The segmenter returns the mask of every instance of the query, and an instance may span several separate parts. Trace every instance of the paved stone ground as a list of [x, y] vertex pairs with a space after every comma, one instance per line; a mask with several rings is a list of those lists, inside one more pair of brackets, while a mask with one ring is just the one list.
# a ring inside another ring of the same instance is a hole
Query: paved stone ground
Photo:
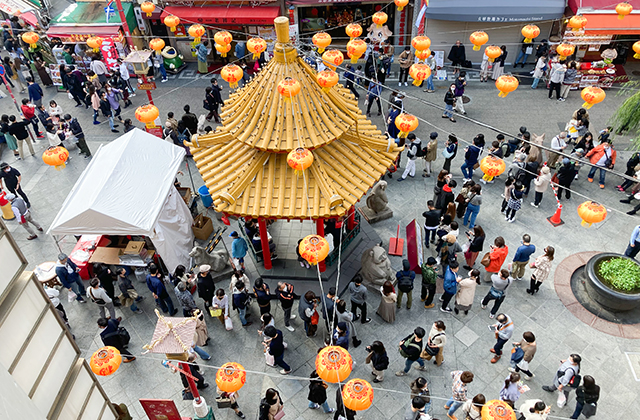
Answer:
[[[583, 356], [582, 374], [592, 374], [602, 387], [598, 418], [636, 418], [640, 407], [637, 395], [640, 390], [626, 352], [640, 352], [638, 341], [614, 337], [590, 328], [565, 309], [554, 290], [551, 277], [533, 299], [524, 292], [525, 284], [514, 283], [502, 308], [515, 322], [517, 337], [529, 329], [538, 337], [539, 350], [531, 366], [537, 377], [527, 384], [533, 388], [520, 399], [541, 398], [552, 404], [556, 397], [541, 391], [540, 385], [549, 384], [560, 360], [575, 351]], [[358, 335], [365, 345], [376, 339], [382, 340], [387, 347], [391, 362], [385, 381], [377, 388], [373, 407], [358, 417], [370, 420], [400, 419], [408, 403], [408, 384], [419, 373], [413, 370], [410, 377], [398, 378], [392, 374], [403, 366], [395, 346], [418, 325], [428, 328], [437, 318], [445, 321], [449, 338], [443, 367], [428, 366], [427, 376], [433, 396], [433, 412], [436, 418], [445, 418], [442, 399], [450, 396], [450, 370], [469, 369], [477, 375], [469, 390], [471, 395], [482, 392], [489, 398], [496, 398], [507, 373], [508, 359], [491, 366], [489, 349], [494, 341], [487, 329], [490, 320], [479, 306], [479, 300], [489, 288], [478, 286], [476, 302], [468, 316], [456, 316], [422, 308], [418, 301], [411, 310], [399, 309], [395, 325], [387, 325], [374, 315], [372, 324], [358, 326]], [[494, 184], [484, 189], [484, 201], [477, 223], [483, 226], [490, 240], [499, 235], [505, 238], [512, 257], [523, 233], [530, 233], [538, 250], [549, 244], [556, 247], [556, 263], [576, 252], [596, 250], [622, 252], [637, 219], [612, 210], [606, 221], [589, 229], [580, 226], [575, 207], [585, 199], [576, 197], [566, 202], [562, 217], [566, 224], [555, 229], [544, 219], [555, 211], [555, 202], [548, 192], [538, 210], [525, 203], [514, 224], [507, 224], [498, 209], [502, 185]], [[235, 330], [227, 333], [216, 320], [208, 320], [212, 342], [207, 349], [213, 357], [210, 362], [200, 362], [205, 366], [218, 366], [227, 361], [239, 361], [250, 371], [261, 372], [267, 375], [249, 374], [247, 384], [240, 393], [240, 406], [249, 418], [255, 418], [260, 396], [268, 386], [276, 386], [283, 396], [287, 418], [312, 420], [328, 416], [307, 408], [305, 381], [282, 377], [275, 370], [265, 366], [256, 324], [243, 330], [234, 314]], [[546, 145], [582, 103], [576, 91], [563, 103], [548, 100], [544, 90], [532, 91], [523, 86], [502, 100], [491, 83], [482, 84], [472, 80], [466, 90], [472, 101], [466, 106], [470, 117], [511, 132], [524, 124], [535, 134], [547, 133]], [[174, 398], [184, 415], [192, 413], [188, 403], [180, 401], [180, 380], [159, 364], [159, 359], [146, 355], [131, 364], [123, 365], [116, 375], [100, 379], [112, 401], [128, 403], [135, 418], [146, 418], [136, 399], [145, 397]], [[47, 227], [54, 218], [67, 194], [88, 163], [76, 156], [67, 168], [59, 172], [44, 165], [38, 157], [17, 162], [5, 151], [2, 158], [22, 171], [24, 189], [33, 201], [33, 217]], [[390, 179], [387, 192], [395, 217], [377, 224], [373, 227], [387, 245], [399, 222], [402, 227], [422, 213], [432, 194], [434, 179], [418, 177], [399, 184]], [[195, 78], [192, 68], [159, 87], [154, 96], [163, 118], [169, 110], [180, 116], [182, 104], [189, 103], [200, 114], [201, 98], [208, 79]], [[416, 134], [424, 139], [434, 130], [439, 132], [442, 141], [451, 130], [467, 141], [481, 131], [490, 141], [496, 134], [460, 118], [456, 124], [440, 118], [440, 111], [408, 99], [405, 104], [408, 110], [433, 124], [421, 122]], [[78, 344], [87, 357], [100, 346], [95, 321], [99, 310], [92, 304], [65, 303]], [[297, 377], [307, 377], [313, 368], [314, 358], [322, 339], [304, 339], [301, 322], [295, 319], [296, 333], [285, 332], [285, 340], [290, 344], [285, 357]], [[63, 95], [46, 89], [45, 100], [56, 99], [65, 110], [78, 117], [85, 130], [89, 146], [93, 151], [118, 136], [109, 132], [108, 124], [91, 125], [91, 111], [77, 108]], [[138, 315], [118, 310], [132, 336], [131, 348], [136, 349], [149, 342], [155, 322], [152, 299], [142, 283], [137, 287], [147, 298], [141, 306], [145, 314]], [[8, 226], [32, 266], [55, 258], [58, 252], [51, 237], [46, 236], [28, 242], [24, 231], [13, 221]], [[622, 195], [612, 189], [619, 181], [608, 175], [604, 191], [586, 182], [583, 177], [572, 185], [579, 192], [606, 204], [608, 208], [626, 211], [629, 207], [618, 202]], [[593, 131], [600, 130], [623, 99], [610, 90], [606, 100], [590, 111]], [[437, 93], [426, 94], [414, 87], [403, 88], [409, 93], [441, 105], [447, 82], [437, 82]], [[357, 362], [352, 377], [371, 378], [364, 363], [366, 353], [363, 345], [351, 352]], [[615, 139], [619, 155], [616, 170], [624, 170], [629, 140], [623, 137]], [[552, 409], [552, 416], [569, 418], [576, 399], [572, 396], [568, 407]], [[0, 113], [14, 113], [14, 107], [8, 98], [0, 101]], [[369, 299], [372, 314], [379, 303], [378, 295], [371, 292]], [[460, 153], [453, 165], [453, 175], [460, 181]], [[217, 418], [236, 418], [230, 410], [216, 411]], [[60, 244], [64, 251], [72, 250], [72, 237]], [[282, 327], [282, 312], [276, 308], [276, 326]], [[203, 395], [212, 403], [215, 393], [210, 387]], [[329, 387], [330, 403], [334, 407], [335, 384]], [[141, 94], [132, 99], [135, 107], [146, 101]], [[207, 379], [213, 382], [215, 370], [206, 368]], [[392, 266], [400, 268], [400, 257], [392, 257]], [[123, 118], [134, 118], [131, 108], [124, 111]], [[196, 188], [203, 182], [196, 172], [194, 179]], [[249, 263], [249, 276], [255, 277], [255, 268]], [[372, 120], [382, 127], [383, 119], [375, 116]], [[439, 170], [443, 161], [440, 157], [433, 166]], [[37, 152], [44, 150], [44, 142], [38, 141]], [[181, 179], [184, 184], [191, 185], [186, 175]], [[418, 162], [418, 176], [424, 166]], [[258, 318], [254, 307], [252, 319]], [[630, 62], [628, 74], [634, 69]]]

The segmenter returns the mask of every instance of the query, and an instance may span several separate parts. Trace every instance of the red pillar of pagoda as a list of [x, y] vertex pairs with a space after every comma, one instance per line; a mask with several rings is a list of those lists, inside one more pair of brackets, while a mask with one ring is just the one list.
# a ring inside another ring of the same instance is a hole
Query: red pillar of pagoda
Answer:
[[[324, 230], [324, 218], [319, 218], [317, 219], [316, 220], [316, 234], [324, 238], [325, 235]], [[324, 260], [318, 263], [318, 265], [321, 273], [326, 271], [326, 265], [324, 261]]]
[[272, 268], [271, 256], [270, 254], [269, 243], [266, 225], [266, 222], [264, 218], [259, 218], [258, 220], [259, 228], [263, 257], [264, 268], [268, 270]]
[[347, 226], [349, 232], [353, 230], [355, 226], [355, 206], [353, 206], [349, 209], [348, 213]]

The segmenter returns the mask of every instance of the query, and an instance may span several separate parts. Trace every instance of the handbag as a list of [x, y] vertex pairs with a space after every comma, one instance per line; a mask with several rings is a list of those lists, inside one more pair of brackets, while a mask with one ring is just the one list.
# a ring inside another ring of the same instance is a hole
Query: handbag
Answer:
[[222, 408], [229, 408], [231, 405], [231, 399], [224, 392], [224, 394], [218, 397], [216, 397], [216, 402], [219, 409]]
[[557, 404], [558, 408], [560, 408], [564, 407], [567, 401], [567, 399], [563, 391], [558, 393]]
[[586, 418], [589, 418], [596, 414], [597, 407], [597, 403], [588, 403], [583, 406], [582, 413]]
[[527, 48], [526, 46], [525, 53], [527, 55], [529, 55], [533, 53], [533, 48], [532, 46], [528, 46]]
[[511, 361], [517, 364], [518, 363], [523, 359], [524, 355], [524, 351], [520, 347], [516, 347], [512, 349]]
[[233, 329], [233, 326], [231, 318], [225, 318], [225, 327], [227, 331], [229, 331]]
[[185, 400], [194, 400], [194, 398], [193, 394], [189, 391], [183, 389], [182, 392], [182, 399]]
[[269, 350], [268, 349], [265, 351], [265, 355], [266, 363], [267, 365], [272, 367], [275, 366], [275, 360], [274, 356], [270, 354]]
[[283, 412], [282, 406], [279, 411], [273, 416], [274, 420], [278, 420], [282, 419], [285, 415], [284, 410]]
[[221, 314], [222, 316], [222, 310], [221, 308], [217, 308], [209, 307], [209, 310], [211, 317], [219, 317]]
[[449, 152], [446, 147], [442, 152], [442, 156], [446, 159], [448, 159], [452, 157], [453, 156], [453, 152]]
[[427, 355], [432, 356], [436, 356], [438, 353], [440, 349], [440, 348], [436, 346], [431, 346], [428, 342], [424, 349], [424, 353], [425, 351]]
[[491, 261], [490, 256], [490, 252], [487, 252], [483, 257], [480, 262], [484, 267], [488, 267], [490, 265]]
[[319, 319], [319, 315], [317, 311], [315, 311], [310, 320], [312, 325], [318, 325]]
[[479, 162], [476, 162], [473, 167], [474, 170], [479, 168], [480, 166]]
[[373, 352], [371, 352], [366, 356], [365, 363], [365, 364], [369, 364], [371, 363], [372, 355], [373, 357]]
[[77, 297], [77, 294], [75, 292], [71, 291], [69, 291], [68, 294], [68, 302], [70, 303], [74, 301]]

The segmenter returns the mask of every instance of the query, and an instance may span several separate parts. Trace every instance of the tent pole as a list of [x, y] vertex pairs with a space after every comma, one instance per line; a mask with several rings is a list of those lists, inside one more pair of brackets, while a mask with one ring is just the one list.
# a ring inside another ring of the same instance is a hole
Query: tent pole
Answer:
[[59, 244], [58, 239], [56, 235], [52, 235], [54, 240], [54, 242], [59, 251], [59, 253], [61, 253], [63, 252]]
[[192, 186], [192, 191], [194, 195], [195, 196], [197, 197], [199, 195], [197, 190], [195, 188], [194, 182], [193, 180], [192, 173], [190, 169], [190, 164], [189, 166], [188, 158], [185, 157], [185, 162], [190, 178]]

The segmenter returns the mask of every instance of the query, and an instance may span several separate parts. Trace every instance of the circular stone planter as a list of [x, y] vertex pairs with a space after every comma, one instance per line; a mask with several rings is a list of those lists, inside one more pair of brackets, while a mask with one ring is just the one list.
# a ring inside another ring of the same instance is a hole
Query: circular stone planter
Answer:
[[585, 268], [586, 280], [586, 289], [590, 297], [599, 304], [608, 310], [614, 312], [622, 312], [631, 310], [640, 307], [640, 293], [630, 294], [617, 291], [611, 288], [601, 281], [595, 270], [603, 262], [612, 258], [621, 258], [628, 259], [638, 264], [635, 260], [621, 254], [613, 253], [602, 253], [594, 256], [588, 261]]

